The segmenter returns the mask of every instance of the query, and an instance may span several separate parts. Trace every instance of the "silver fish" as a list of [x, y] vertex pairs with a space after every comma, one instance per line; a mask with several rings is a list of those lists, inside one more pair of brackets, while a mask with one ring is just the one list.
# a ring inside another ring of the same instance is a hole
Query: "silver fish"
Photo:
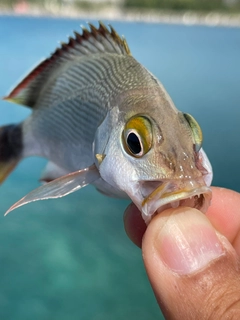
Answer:
[[95, 185], [98, 190], [106, 195], [131, 199], [141, 211], [147, 224], [153, 215], [169, 207], [187, 206], [196, 207], [205, 213], [211, 201], [211, 191], [209, 187], [212, 179], [212, 171], [210, 163], [202, 148], [202, 133], [199, 125], [191, 115], [178, 111], [161, 83], [132, 56], [126, 40], [118, 35], [112, 27], [107, 28], [101, 21], [98, 28], [89, 23], [89, 29], [82, 28], [82, 34], [76, 33], [74, 37], [70, 37], [68, 43], [64, 43], [48, 58], [42, 62], [3, 99], [32, 108], [32, 113], [25, 121], [16, 125], [7, 125], [0, 128], [0, 183], [4, 180], [22, 158], [33, 156], [46, 157], [49, 161], [41, 179], [49, 182], [31, 192], [11, 207], [8, 212], [32, 201], [62, 197], [89, 184]]

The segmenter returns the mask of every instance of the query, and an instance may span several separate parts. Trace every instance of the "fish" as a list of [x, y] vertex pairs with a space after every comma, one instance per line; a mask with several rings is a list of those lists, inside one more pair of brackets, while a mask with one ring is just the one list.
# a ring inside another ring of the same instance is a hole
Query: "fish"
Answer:
[[34, 156], [44, 157], [49, 161], [40, 178], [44, 183], [11, 206], [6, 213], [33, 201], [63, 197], [90, 184], [94, 185], [98, 191], [108, 196], [131, 199], [141, 212], [144, 221], [148, 224], [153, 216], [168, 208], [182, 206], [194, 207], [205, 213], [211, 202], [211, 183], [213, 175], [211, 164], [202, 148], [203, 135], [199, 125], [192, 115], [179, 111], [160, 81], [133, 57], [126, 39], [118, 34], [112, 26], [100, 22], [97, 27], [90, 23], [80, 33], [76, 32], [47, 58], [41, 62], [13, 89], [2, 99], [31, 108], [32, 112], [25, 120], [17, 124], [10, 124], [0, 127], [0, 182], [1, 184], [23, 158]]

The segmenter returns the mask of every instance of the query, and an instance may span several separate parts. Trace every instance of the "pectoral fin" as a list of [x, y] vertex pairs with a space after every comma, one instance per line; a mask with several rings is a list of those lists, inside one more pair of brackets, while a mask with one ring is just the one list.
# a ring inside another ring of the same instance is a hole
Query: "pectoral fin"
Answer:
[[99, 172], [95, 165], [89, 167], [66, 175], [52, 181], [44, 185], [43, 185], [29, 193], [24, 197], [17, 202], [12, 206], [11, 206], [5, 214], [6, 215], [11, 211], [19, 207], [34, 201], [49, 199], [54, 198], [59, 198], [67, 195], [78, 190], [79, 189], [91, 183], [92, 183], [100, 177]]

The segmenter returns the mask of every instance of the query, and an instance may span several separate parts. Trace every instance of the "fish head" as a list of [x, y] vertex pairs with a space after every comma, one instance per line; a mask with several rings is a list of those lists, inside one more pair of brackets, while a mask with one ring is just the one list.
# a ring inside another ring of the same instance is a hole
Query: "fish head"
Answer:
[[137, 206], [142, 213], [144, 220], [148, 223], [154, 214], [158, 213], [169, 207], [187, 206], [196, 208], [205, 213], [211, 201], [211, 191], [209, 187], [212, 180], [212, 170], [211, 165], [202, 147], [202, 131], [196, 120], [190, 115], [178, 111], [167, 94], [161, 90], [159, 94], [152, 94], [140, 95], [141, 98], [133, 96], [123, 99], [124, 103], [111, 118], [112, 125], [108, 133], [104, 130], [105, 144], [100, 153], [105, 155], [98, 162], [100, 176], [115, 189], [119, 189], [127, 194]]

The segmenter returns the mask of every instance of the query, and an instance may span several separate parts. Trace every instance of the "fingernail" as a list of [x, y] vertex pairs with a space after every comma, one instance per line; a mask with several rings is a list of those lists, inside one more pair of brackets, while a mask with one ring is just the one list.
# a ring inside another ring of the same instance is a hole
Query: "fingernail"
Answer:
[[160, 231], [155, 239], [155, 247], [163, 262], [173, 271], [181, 275], [193, 273], [207, 266], [212, 260], [216, 259], [224, 253], [223, 249], [214, 229], [204, 215], [195, 209], [185, 208], [177, 208], [165, 221]]

